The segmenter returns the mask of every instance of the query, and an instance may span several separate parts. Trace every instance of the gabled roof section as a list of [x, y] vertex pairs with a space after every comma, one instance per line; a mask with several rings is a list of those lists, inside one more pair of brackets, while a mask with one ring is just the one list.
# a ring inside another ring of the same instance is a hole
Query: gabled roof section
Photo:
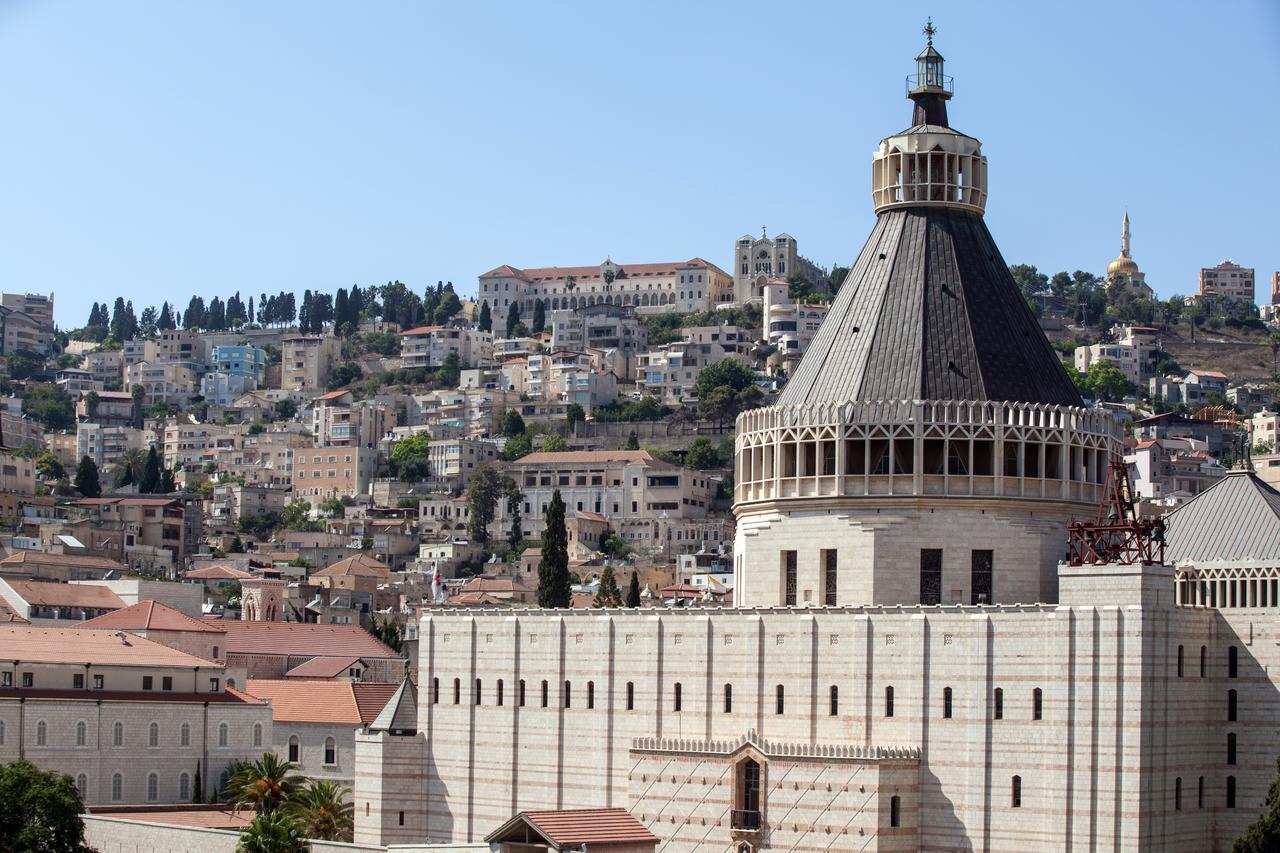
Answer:
[[253, 573], [229, 566], [217, 565], [189, 571], [184, 574], [184, 579], [211, 580], [237, 580], [250, 579], [256, 577]]
[[56, 582], [24, 580], [14, 578], [4, 580], [14, 594], [21, 600], [33, 607], [60, 607], [111, 610], [121, 609], [125, 606], [123, 600], [109, 588], [103, 586], [60, 583]]
[[362, 663], [362, 659], [358, 657], [342, 656], [338, 657], [328, 656], [317, 656], [291, 669], [285, 674], [285, 678], [324, 679], [334, 678], [357, 664]]
[[297, 657], [334, 656], [360, 657], [366, 659], [401, 659], [401, 656], [358, 625], [247, 621], [206, 617], [204, 622], [227, 632], [226, 654], [288, 655]]
[[[521, 812], [484, 838], [489, 842], [533, 840], [537, 839], [561, 851], [585, 846], [589, 849], [606, 848], [611, 846], [655, 844], [660, 840], [624, 808], [604, 808], [598, 809], [531, 811]], [[526, 833], [533, 833], [531, 839]]]
[[369, 725], [369, 731], [374, 732], [381, 731], [393, 734], [415, 734], [417, 730], [416, 690], [411, 680], [406, 677], [395, 690], [394, 694], [385, 703], [377, 717]]
[[1005, 401], [1080, 406], [1083, 402], [1023, 298], [980, 214], [939, 207], [895, 209], [880, 213], [874, 229], [795, 372], [779, 396], [778, 405], [853, 401], [936, 400]]
[[385, 564], [363, 553], [337, 561], [319, 572], [312, 573], [312, 577], [371, 577], [385, 580], [389, 576], [390, 568]]
[[176, 631], [221, 634], [226, 632], [206, 622], [194, 618], [164, 604], [151, 600], [146, 600], [80, 623], [79, 627], [107, 629]]
[[0, 649], [4, 649], [5, 659], [39, 663], [68, 663], [122, 666], [145, 666], [195, 668], [214, 668], [216, 664], [147, 639], [120, 631], [78, 628], [51, 628], [0, 626]]
[[1280, 492], [1265, 483], [1251, 471], [1231, 471], [1212, 486], [1168, 514], [1165, 519], [1166, 560], [1173, 564], [1220, 561], [1268, 561], [1280, 559]]

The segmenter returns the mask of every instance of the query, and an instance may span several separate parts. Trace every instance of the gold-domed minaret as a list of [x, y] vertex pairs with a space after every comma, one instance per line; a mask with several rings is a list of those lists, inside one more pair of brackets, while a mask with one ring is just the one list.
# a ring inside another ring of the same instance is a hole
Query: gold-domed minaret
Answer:
[[1151, 299], [1153, 292], [1145, 281], [1145, 276], [1131, 256], [1131, 245], [1130, 220], [1126, 209], [1122, 224], [1122, 234], [1120, 255], [1109, 263], [1107, 269], [1107, 279], [1109, 283], [1113, 283], [1122, 278], [1141, 295]]

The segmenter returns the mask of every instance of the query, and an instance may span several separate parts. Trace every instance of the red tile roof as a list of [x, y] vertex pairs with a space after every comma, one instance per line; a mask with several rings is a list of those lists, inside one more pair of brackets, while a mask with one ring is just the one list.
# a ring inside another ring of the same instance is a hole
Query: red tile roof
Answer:
[[217, 565], [189, 571], [185, 573], [184, 578], [204, 580], [215, 579], [238, 580], [256, 577], [252, 573], [230, 566]]
[[291, 669], [285, 674], [286, 678], [319, 679], [329, 679], [334, 678], [361, 661], [359, 657], [344, 656], [340, 657], [328, 656], [317, 656]]
[[86, 806], [86, 812], [94, 816], [169, 826], [194, 827], [209, 829], [240, 830], [251, 823], [255, 815], [251, 810], [232, 811], [221, 805], [171, 805], [151, 806], [147, 805], [107, 806]]
[[54, 554], [41, 551], [21, 550], [0, 560], [0, 564], [9, 565], [20, 565], [26, 563], [82, 568], [90, 568], [125, 571], [127, 567], [116, 561], [106, 558], [82, 555]]
[[518, 814], [497, 831], [486, 836], [486, 840], [494, 840], [523, 823], [533, 828], [549, 842], [561, 849], [586, 845], [591, 849], [617, 845], [656, 843], [660, 840], [624, 808], [605, 808], [555, 811], [529, 811]]
[[70, 689], [10, 688], [0, 688], [0, 698], [55, 699], [76, 699], [98, 702], [126, 702], [207, 703], [263, 705], [263, 700], [229, 688], [215, 693], [156, 691], [118, 691]]
[[[503, 265], [481, 275], [480, 278], [509, 277], [530, 281], [562, 281], [573, 275], [579, 285], [604, 281], [600, 265], [568, 267], [516, 268], [509, 265]], [[695, 257], [687, 261], [638, 264], [616, 264], [625, 274], [625, 278], [614, 280], [619, 288], [623, 288], [628, 279], [673, 275], [679, 271], [691, 268], [710, 269], [727, 276], [725, 272], [701, 257]]]
[[355, 726], [371, 723], [395, 691], [399, 684], [371, 684], [340, 681], [314, 681], [249, 679], [245, 691], [254, 696], [271, 702], [273, 720], [280, 722], [307, 722], [347, 724]]
[[68, 584], [46, 581], [23, 580], [14, 578], [5, 581], [18, 597], [33, 606], [62, 607], [94, 609], [118, 609], [125, 606], [123, 600], [108, 588], [94, 585]]
[[213, 663], [147, 639], [118, 631], [80, 628], [49, 628], [8, 626], [0, 625], [0, 645], [6, 659], [27, 661], [35, 663], [85, 663], [103, 665], [177, 667], [214, 667]]
[[225, 620], [206, 616], [204, 621], [227, 631], [226, 654], [286, 655], [300, 657], [329, 656], [345, 656], [369, 659], [401, 658], [398, 654], [357, 625], [321, 624]]
[[80, 623], [77, 627], [84, 628], [179, 631], [224, 634], [223, 630], [156, 601], [147, 600]]
[[400, 336], [415, 336], [428, 334], [435, 331], [440, 330], [443, 326], [422, 326], [409, 329], [401, 332]]
[[310, 577], [370, 577], [383, 579], [388, 578], [390, 570], [387, 565], [365, 554], [361, 553], [351, 557], [345, 558], [334, 563], [320, 571], [313, 573]]

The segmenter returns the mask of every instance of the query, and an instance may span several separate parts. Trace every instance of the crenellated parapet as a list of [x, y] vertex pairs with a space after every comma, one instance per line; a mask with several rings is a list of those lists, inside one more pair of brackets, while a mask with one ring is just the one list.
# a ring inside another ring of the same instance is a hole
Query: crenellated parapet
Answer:
[[1105, 481], [1107, 460], [1121, 448], [1119, 426], [1105, 415], [1079, 407], [1037, 403], [981, 401], [916, 401], [821, 402], [768, 407], [745, 412], [737, 419], [735, 501], [737, 507], [754, 502], [821, 497], [924, 496], [1011, 497], [1095, 504]]
[[675, 739], [646, 737], [632, 739], [631, 752], [696, 754], [705, 755], [730, 755], [749, 745], [766, 757], [777, 757], [823, 759], [874, 760], [920, 760], [919, 747], [894, 746], [890, 747], [844, 744], [819, 744], [770, 741], [760, 737], [752, 728], [748, 733], [736, 739], [720, 740]]

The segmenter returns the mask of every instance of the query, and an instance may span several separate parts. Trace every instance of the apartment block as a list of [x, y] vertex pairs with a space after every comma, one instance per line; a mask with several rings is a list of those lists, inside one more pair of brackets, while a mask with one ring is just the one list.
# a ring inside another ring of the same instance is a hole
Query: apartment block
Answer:
[[450, 326], [423, 326], [401, 332], [401, 363], [404, 368], [437, 368], [443, 365], [449, 354], [456, 353], [462, 366], [471, 367], [484, 366], [493, 362], [493, 335], [487, 332]]
[[1235, 302], [1255, 303], [1255, 268], [1245, 268], [1229, 260], [1225, 260], [1214, 267], [1202, 268], [1199, 273], [1198, 297], [1215, 296]]
[[299, 336], [288, 336], [282, 340], [281, 387], [287, 390], [318, 390], [323, 389], [340, 357], [341, 349], [339, 340], [331, 336]]

